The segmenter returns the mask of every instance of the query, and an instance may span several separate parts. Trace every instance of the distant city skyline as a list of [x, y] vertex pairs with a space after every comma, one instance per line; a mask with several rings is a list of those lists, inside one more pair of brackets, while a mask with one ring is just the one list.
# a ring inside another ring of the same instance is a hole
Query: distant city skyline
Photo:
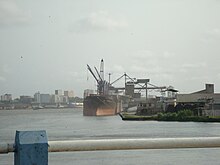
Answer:
[[12, 98], [13, 99], [19, 98], [21, 96], [27, 96], [34, 97], [34, 95], [39, 94], [43, 94], [56, 95], [63, 96], [61, 95], [68, 97], [76, 97], [78, 96], [74, 96], [74, 91], [72, 90], [66, 90], [58, 89], [60, 90], [55, 89], [53, 93], [43, 93], [39, 91], [37, 91], [33, 94], [28, 95], [24, 94], [20, 94], [19, 96], [13, 96], [13, 94], [9, 93], [0, 93], [0, 96], [4, 98], [5, 97], [7, 98], [8, 96]]
[[[86, 64], [99, 68], [100, 60], [104, 58], [105, 66], [105, 77], [108, 81], [108, 73], [111, 73], [111, 81], [115, 80], [125, 72], [132, 77], [141, 78], [150, 78], [150, 83], [160, 86], [172, 86], [181, 93], [188, 93], [196, 91], [204, 87], [205, 83], [215, 84], [215, 92], [220, 92], [220, 67], [219, 63], [220, 59], [220, 1], [216, 0], [166, 0], [141, 0], [137, 1], [127, 0], [114, 0], [108, 1], [92, 0], [77, 1], [67, 0], [63, 1], [57, 0], [36, 1], [28, 0], [17, 1], [13, 0], [0, 0], [0, 94], [10, 93], [15, 97], [22, 95], [32, 95], [38, 91], [45, 93], [51, 93], [56, 89], [73, 89], [76, 96], [83, 97], [83, 93], [84, 89], [96, 89], [95, 81], [86, 68]], [[116, 85], [122, 86], [124, 82], [120, 82]]]

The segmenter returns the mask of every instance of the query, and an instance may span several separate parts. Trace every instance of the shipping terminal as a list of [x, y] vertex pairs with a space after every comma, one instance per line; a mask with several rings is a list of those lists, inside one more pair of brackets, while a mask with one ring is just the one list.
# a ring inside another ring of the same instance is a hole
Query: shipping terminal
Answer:
[[[166, 101], [174, 102], [174, 96], [177, 91], [173, 87], [169, 86], [170, 87], [162, 86], [156, 86], [150, 83], [149, 84], [150, 79], [140, 79], [132, 78], [125, 73], [114, 81], [110, 83], [110, 73], [109, 76], [109, 81], [104, 80], [104, 61], [102, 58], [100, 65], [100, 71], [94, 66], [95, 71], [94, 73], [92, 69], [87, 63], [87, 68], [97, 83], [97, 94], [90, 94], [84, 98], [83, 107], [83, 116], [103, 116], [116, 115], [121, 112], [127, 110], [132, 107], [138, 107], [140, 105], [145, 105], [141, 109], [145, 108], [150, 110], [153, 105], [148, 96], [148, 90], [159, 90], [161, 93], [168, 92], [170, 93], [171, 97], [169, 97], [169, 101], [166, 97]], [[122, 79], [122, 77], [125, 81], [125, 87], [114, 87], [113, 84]], [[145, 97], [144, 99], [140, 96], [144, 89]], [[160, 100], [161, 107], [164, 101], [165, 100]]]

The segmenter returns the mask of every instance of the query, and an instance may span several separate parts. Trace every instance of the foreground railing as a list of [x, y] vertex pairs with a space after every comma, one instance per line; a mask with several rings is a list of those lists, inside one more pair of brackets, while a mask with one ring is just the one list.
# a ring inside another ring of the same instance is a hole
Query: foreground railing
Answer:
[[150, 138], [128, 139], [111, 139], [89, 140], [84, 140], [62, 141], [47, 141], [46, 131], [16, 131], [15, 144], [6, 144], [0, 143], [0, 153], [5, 153], [14, 152], [14, 165], [33, 165], [31, 164], [39, 165], [48, 165], [48, 152], [58, 152], [81, 151], [108, 150], [123, 150], [146, 149], [163, 149], [186, 148], [215, 148], [220, 147], [220, 137], [205, 137], [183, 138]]
[[145, 149], [163, 149], [184, 148], [207, 148], [220, 147], [220, 137], [199, 137], [195, 138], [155, 138], [147, 139], [149, 138], [133, 139], [112, 139], [90, 140], [85, 140], [63, 141], [49, 141], [49, 149], [48, 147], [49, 152], [58, 152], [79, 151], [84, 151], [105, 150], [124, 150]]

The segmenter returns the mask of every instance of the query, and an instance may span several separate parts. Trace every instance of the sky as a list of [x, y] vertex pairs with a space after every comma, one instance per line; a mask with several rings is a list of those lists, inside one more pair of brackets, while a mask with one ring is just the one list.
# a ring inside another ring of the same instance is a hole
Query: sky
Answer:
[[204, 89], [206, 83], [211, 83], [215, 84], [215, 92], [220, 92], [220, 0], [100, 0], [0, 0], [0, 95], [7, 93], [11, 93], [13, 98], [22, 95], [28, 95], [33, 96], [35, 92], [48, 93], [53, 94], [55, 89], [69, 90], [73, 90], [76, 96], [82, 96], [84, 89], [95, 89], [95, 80], [87, 70], [86, 64], [99, 68], [100, 60], [104, 58], [105, 68], [105, 77], [108, 81], [108, 73], [111, 73], [111, 81], [116, 79], [126, 72], [130, 77], [141, 78], [149, 78], [151, 83], [158, 86], [172, 86], [181, 93], [188, 93]]

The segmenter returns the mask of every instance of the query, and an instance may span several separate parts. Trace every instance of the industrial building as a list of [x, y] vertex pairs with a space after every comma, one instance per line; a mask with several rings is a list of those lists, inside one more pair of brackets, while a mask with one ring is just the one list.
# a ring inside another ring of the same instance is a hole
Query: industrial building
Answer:
[[200, 115], [215, 116], [220, 116], [220, 93], [215, 93], [214, 90], [214, 84], [205, 84], [205, 88], [206, 89], [202, 90], [188, 94], [177, 94], [177, 96], [176, 101], [177, 105], [181, 105], [186, 106], [192, 105], [198, 109], [199, 109], [201, 113]]

